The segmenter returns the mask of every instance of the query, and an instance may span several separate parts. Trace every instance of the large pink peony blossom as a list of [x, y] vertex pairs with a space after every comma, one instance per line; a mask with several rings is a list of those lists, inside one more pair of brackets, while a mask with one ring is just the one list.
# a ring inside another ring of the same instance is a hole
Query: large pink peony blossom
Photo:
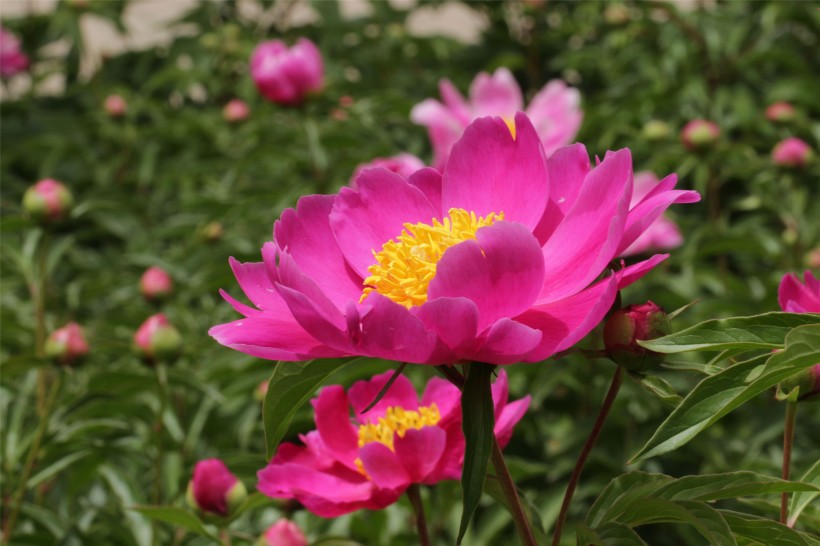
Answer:
[[324, 71], [322, 57], [316, 45], [308, 39], [300, 38], [295, 45], [289, 48], [280, 40], [273, 40], [260, 43], [253, 51], [250, 62], [250, 69], [253, 80], [261, 94], [270, 101], [286, 105], [295, 105], [301, 103], [307, 94], [321, 90], [324, 83]]
[[[386, 384], [393, 372], [388, 371], [369, 380], [356, 382], [347, 393], [338, 385], [323, 388], [313, 403], [317, 429], [300, 437], [304, 445], [282, 443], [269, 465], [258, 473], [258, 490], [271, 497], [298, 500], [310, 511], [322, 517], [334, 517], [360, 509], [382, 509], [395, 502], [411, 484], [433, 484], [442, 480], [460, 478], [462, 470], [465, 442], [461, 427], [460, 390], [438, 377], [430, 380], [420, 401], [410, 381], [400, 374], [381, 400], [368, 413], [362, 413]], [[502, 371], [492, 387], [495, 415], [495, 433], [501, 447], [508, 443], [514, 426], [523, 416], [530, 404], [530, 396], [508, 403], [507, 375]], [[355, 419], [349, 419], [352, 407]]]
[[[661, 214], [626, 250], [621, 253], [622, 256], [629, 256], [642, 253], [651, 250], [662, 250], [676, 248], [682, 244], [683, 238], [676, 224]], [[634, 174], [634, 188], [630, 207], [638, 205], [661, 181], [653, 173], [644, 171]]]
[[779, 305], [783, 311], [795, 313], [820, 313], [820, 279], [815, 278], [811, 271], [804, 271], [804, 282], [801, 283], [799, 277], [793, 273], [786, 274], [782, 279], [779, 287], [778, 296]]
[[383, 169], [366, 170], [357, 180], [358, 189], [342, 188], [339, 194], [301, 197], [296, 208], [286, 210], [274, 227], [275, 241], [263, 245], [263, 263], [230, 262], [240, 285], [256, 309], [222, 294], [246, 318], [211, 328], [210, 334], [221, 344], [261, 358], [291, 360], [360, 355], [414, 363], [437, 364], [474, 360], [497, 364], [541, 360], [576, 343], [600, 321], [613, 302], [619, 289], [637, 280], [668, 256], [658, 255], [610, 274], [611, 261], [625, 250], [673, 203], [697, 202], [697, 192], [673, 190], [677, 177], [669, 175], [630, 210], [633, 186], [630, 151], [608, 152], [600, 165], [592, 169], [583, 145], [564, 147], [547, 160], [534, 127], [523, 113], [518, 113], [512, 131], [502, 118], [482, 118], [473, 123], [456, 146], [444, 173], [422, 168], [408, 179]]
[[[434, 152], [434, 167], [441, 171], [446, 164], [452, 148], [462, 135], [467, 126], [475, 119], [486, 116], [500, 116], [511, 121], [515, 113], [524, 109], [521, 89], [510, 71], [505, 68], [498, 68], [493, 74], [479, 73], [471, 84], [468, 102], [449, 80], [441, 80], [439, 86], [443, 103], [433, 99], [428, 99], [416, 105], [411, 112], [411, 121], [427, 127]], [[552, 80], [532, 100], [526, 112], [531, 120], [548, 156], [560, 147], [570, 143], [578, 132], [583, 116], [579, 107], [580, 95], [577, 89], [570, 88], [562, 80]]]
[[10, 77], [26, 69], [29, 64], [29, 59], [20, 49], [20, 41], [15, 35], [0, 26], [0, 76], [5, 77]]

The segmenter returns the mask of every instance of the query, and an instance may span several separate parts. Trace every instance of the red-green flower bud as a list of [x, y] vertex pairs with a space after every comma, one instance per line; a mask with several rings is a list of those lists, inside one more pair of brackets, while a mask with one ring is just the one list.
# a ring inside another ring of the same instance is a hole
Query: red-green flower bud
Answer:
[[796, 116], [796, 111], [793, 105], [787, 102], [779, 101], [768, 106], [765, 112], [766, 118], [773, 122], [786, 123], [794, 120]]
[[48, 338], [45, 344], [45, 352], [46, 356], [58, 364], [69, 366], [79, 364], [83, 357], [89, 352], [89, 346], [84, 337], [82, 329], [76, 322], [71, 322], [63, 327], [54, 331]]
[[208, 242], [212, 243], [217, 241], [221, 239], [223, 235], [223, 228], [221, 223], [217, 222], [210, 222], [201, 229], [201, 234], [204, 239]]
[[23, 208], [34, 220], [46, 222], [59, 222], [67, 217], [73, 205], [73, 197], [69, 190], [61, 183], [52, 179], [44, 179], [31, 186], [25, 193], [23, 199]]
[[249, 106], [243, 101], [239, 99], [233, 99], [227, 103], [223, 109], [223, 118], [228, 122], [234, 123], [243, 121], [249, 116], [250, 112]]
[[607, 320], [604, 329], [604, 341], [607, 352], [611, 359], [628, 370], [635, 372], [645, 372], [658, 366], [663, 361], [663, 355], [653, 352], [641, 346], [636, 342], [654, 339], [667, 334], [670, 330], [669, 321], [664, 310], [653, 302], [649, 301], [643, 304], [634, 305], [615, 311]]
[[662, 140], [668, 137], [671, 131], [668, 124], [659, 120], [651, 120], [643, 126], [642, 135], [647, 141], [657, 141]]
[[257, 541], [257, 546], [307, 546], [308, 542], [304, 534], [295, 522], [285, 519], [280, 519], [270, 527], [265, 532]]
[[268, 391], [269, 380], [264, 380], [258, 385], [254, 391], [254, 398], [259, 401], [264, 401]]
[[173, 290], [173, 280], [166, 271], [159, 267], [153, 266], [145, 271], [140, 280], [140, 291], [145, 298], [150, 301], [158, 301], [163, 299], [170, 295]]
[[196, 510], [206, 515], [225, 517], [232, 515], [247, 496], [247, 491], [243, 483], [232, 474], [220, 459], [208, 459], [196, 463], [192, 479], [189, 483], [186, 493], [186, 499], [189, 505]]
[[182, 345], [182, 337], [176, 328], [170, 324], [164, 314], [160, 313], [147, 318], [134, 335], [134, 350], [149, 363], [170, 359], [178, 354]]
[[696, 119], [691, 121], [685, 125], [681, 133], [681, 139], [685, 147], [690, 150], [703, 150], [715, 143], [720, 135], [720, 128], [713, 122], [700, 119]]
[[804, 400], [810, 398], [816, 398], [820, 393], [820, 363], [819, 363], [785, 380], [780, 383], [780, 388], [783, 393], [787, 394], [796, 387], [799, 387], [798, 400]]
[[107, 114], [112, 118], [121, 118], [126, 114], [128, 107], [126, 100], [122, 96], [114, 94], [107, 97], [104, 102], [104, 108]]

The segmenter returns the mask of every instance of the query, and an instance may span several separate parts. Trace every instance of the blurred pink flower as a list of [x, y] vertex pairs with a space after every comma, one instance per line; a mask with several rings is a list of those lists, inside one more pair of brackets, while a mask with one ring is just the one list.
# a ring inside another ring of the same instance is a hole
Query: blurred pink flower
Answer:
[[456, 146], [443, 174], [428, 168], [416, 172], [408, 179], [384, 169], [365, 170], [357, 180], [357, 189], [342, 188], [339, 194], [301, 197], [295, 209], [286, 209], [274, 227], [275, 241], [264, 244], [261, 263], [230, 262], [240, 286], [256, 307], [246, 305], [222, 294], [245, 318], [213, 327], [209, 333], [221, 344], [261, 358], [289, 361], [360, 355], [414, 363], [439, 364], [474, 360], [496, 364], [539, 361], [576, 343], [604, 317], [619, 289], [639, 279], [668, 256], [659, 255], [607, 275], [610, 261], [627, 249], [671, 204], [699, 201], [697, 192], [673, 190], [677, 177], [669, 175], [637, 205], [630, 208], [633, 190], [630, 150], [608, 152], [598, 166], [591, 169], [586, 149], [580, 144], [562, 148], [546, 161], [536, 131], [526, 116], [521, 112], [515, 117], [514, 134], [502, 118], [482, 118], [472, 123]]
[[811, 271], [807, 270], [804, 273], [804, 282], [801, 283], [799, 277], [793, 273], [786, 274], [782, 279], [779, 287], [778, 296], [779, 305], [783, 311], [795, 313], [820, 313], [820, 280], [814, 277]]
[[261, 43], [253, 51], [250, 62], [252, 77], [260, 93], [270, 101], [286, 105], [300, 104], [308, 93], [319, 91], [323, 86], [324, 69], [320, 52], [313, 42], [305, 38], [300, 38], [295, 46], [288, 48], [281, 40], [273, 40]]
[[46, 355], [60, 364], [69, 365], [74, 364], [85, 356], [89, 351], [89, 346], [84, 336], [81, 326], [75, 322], [71, 322], [66, 325], [52, 332], [46, 341], [45, 348]]
[[[621, 254], [621, 256], [629, 256], [642, 253], [649, 250], [662, 250], [676, 248], [682, 244], [683, 238], [675, 223], [661, 215], [625, 250]], [[644, 171], [634, 174], [634, 188], [630, 207], [636, 207], [662, 182], [651, 172]]]
[[[512, 73], [507, 68], [499, 68], [493, 74], [479, 73], [471, 83], [468, 102], [448, 79], [441, 80], [439, 86], [443, 103], [433, 99], [428, 99], [416, 105], [411, 112], [411, 121], [427, 127], [434, 153], [433, 166], [440, 171], [444, 169], [453, 146], [459, 139], [470, 122], [483, 116], [500, 116], [510, 123], [517, 112], [523, 110], [523, 99], [521, 90]], [[580, 95], [577, 89], [570, 88], [562, 80], [552, 80], [534, 97], [526, 111], [548, 156], [560, 147], [570, 143], [578, 132], [583, 116], [579, 106]]]
[[173, 289], [173, 281], [169, 274], [163, 269], [153, 265], [144, 272], [140, 280], [140, 290], [143, 296], [149, 301], [162, 299], [170, 295]]
[[0, 26], [0, 76], [4, 77], [10, 77], [25, 70], [29, 64], [29, 59], [20, 49], [20, 41], [16, 36], [7, 30]]
[[361, 164], [357, 166], [349, 182], [349, 187], [356, 188], [356, 179], [364, 170], [374, 168], [383, 168], [400, 175], [405, 178], [409, 178], [415, 172], [425, 167], [423, 161], [414, 155], [407, 153], [403, 153], [395, 156], [384, 158], [378, 158], [366, 163]]
[[[382, 399], [366, 413], [361, 413], [375, 398], [394, 372], [388, 371], [367, 381], [356, 382], [347, 393], [339, 385], [324, 387], [313, 401], [317, 429], [300, 437], [304, 445], [283, 443], [268, 466], [258, 473], [258, 491], [274, 498], [296, 499], [312, 512], [323, 517], [334, 517], [360, 509], [381, 509], [394, 503], [411, 484], [433, 484], [442, 480], [460, 478], [464, 453], [464, 438], [461, 426], [460, 390], [444, 380], [437, 378], [430, 379], [420, 402], [412, 383], [400, 374]], [[523, 416], [530, 404], [530, 396], [508, 404], [508, 388], [506, 375], [502, 370], [492, 388], [495, 411], [495, 434], [502, 447], [508, 443], [514, 426]], [[355, 416], [351, 423], [350, 408]]]
[[133, 340], [134, 348], [138, 354], [149, 361], [168, 358], [176, 355], [181, 347], [182, 339], [177, 329], [171, 324], [163, 313], [158, 313], [145, 320], [135, 334]]
[[35, 219], [50, 222], [57, 222], [67, 217], [73, 205], [74, 200], [70, 191], [61, 183], [53, 179], [42, 179], [32, 186], [25, 192], [23, 199], [23, 206], [27, 213]]
[[207, 459], [198, 462], [195, 466], [192, 480], [189, 483], [187, 493], [188, 502], [191, 506], [203, 512], [223, 516], [227, 516], [246, 498], [247, 492], [244, 484], [233, 475], [220, 459]]
[[244, 120], [250, 115], [250, 110], [246, 102], [239, 99], [232, 99], [223, 107], [223, 119], [229, 122], [236, 123]]
[[114, 94], [107, 97], [104, 102], [104, 109], [109, 116], [113, 118], [118, 118], [124, 116], [127, 111], [127, 102], [122, 96]]
[[794, 137], [790, 137], [783, 140], [776, 145], [772, 152], [772, 159], [774, 163], [780, 166], [793, 167], [802, 167], [806, 165], [814, 154], [807, 143], [801, 139]]
[[259, 546], [308, 546], [308, 542], [305, 536], [297, 524], [290, 520], [284, 518], [279, 520], [266, 530], [259, 542]]
[[720, 135], [721, 131], [718, 125], [713, 122], [701, 119], [696, 119], [687, 123], [681, 131], [681, 139], [685, 147], [690, 150], [701, 150], [707, 148], [717, 140]]
[[784, 101], [779, 101], [774, 103], [773, 103], [766, 108], [765, 115], [768, 120], [778, 122], [787, 122], [794, 119], [796, 112], [793, 105]]

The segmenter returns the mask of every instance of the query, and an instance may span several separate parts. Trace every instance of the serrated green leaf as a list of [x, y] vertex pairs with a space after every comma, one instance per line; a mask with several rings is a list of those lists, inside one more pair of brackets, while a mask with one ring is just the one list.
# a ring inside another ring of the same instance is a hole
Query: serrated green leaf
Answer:
[[[805, 508], [816, 498], [820, 495], [819, 491], [804, 491], [802, 492], [797, 492], [792, 496], [789, 508], [788, 524], [791, 528], [794, 525]], [[799, 481], [817, 486], [820, 490], [820, 460], [815, 462], [805, 474], [801, 477]]]
[[681, 331], [657, 339], [638, 342], [643, 346], [653, 351], [666, 354], [693, 351], [713, 351], [733, 349], [775, 349], [783, 347], [786, 335], [793, 329], [803, 325], [820, 324], [820, 315], [808, 313], [799, 314], [778, 312], [746, 317], [739, 317], [709, 320]]
[[494, 366], [475, 362], [469, 365], [462, 396], [462, 426], [465, 437], [465, 454], [461, 482], [463, 497], [463, 510], [456, 544], [461, 543], [470, 521], [480, 499], [483, 489], [494, 438], [494, 411], [490, 384]]
[[219, 539], [205, 527], [205, 525], [196, 515], [189, 511], [181, 508], [169, 506], [156, 506], [138, 505], [130, 507], [130, 509], [138, 512], [152, 519], [172, 524], [192, 532], [198, 535], [208, 537], [215, 540]]
[[735, 535], [748, 539], [756, 541], [760, 544], [767, 546], [810, 546], [809, 542], [799, 533], [775, 521], [747, 514], [726, 510], [718, 510]]
[[269, 381], [263, 407], [263, 417], [267, 458], [269, 459], [274, 455], [279, 444], [285, 435], [296, 412], [332, 374], [341, 368], [360, 359], [329, 359], [303, 362], [278, 362]]
[[820, 360], [820, 325], [806, 325], [794, 329], [786, 336], [786, 350], [771, 355], [765, 354], [735, 365], [701, 381], [661, 425], [646, 444], [633, 456], [631, 463], [672, 451], [686, 443], [727, 414], [755, 396], [775, 386], [781, 381], [811, 366]]

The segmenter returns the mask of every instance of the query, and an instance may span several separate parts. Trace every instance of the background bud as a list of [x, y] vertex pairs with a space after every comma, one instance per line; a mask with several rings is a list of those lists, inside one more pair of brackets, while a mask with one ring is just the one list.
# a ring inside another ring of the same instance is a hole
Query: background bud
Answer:
[[663, 309], [650, 301], [643, 304], [629, 306], [616, 311], [608, 318], [604, 328], [604, 341], [607, 353], [613, 361], [630, 371], [637, 372], [645, 372], [658, 366], [663, 361], [663, 355], [650, 351], [639, 345], [637, 341], [651, 340], [667, 334], [670, 330], [669, 321]]
[[250, 112], [248, 105], [243, 101], [239, 99], [233, 99], [227, 103], [223, 109], [223, 120], [233, 123], [242, 121], [247, 118]]
[[286, 105], [297, 105], [303, 102], [307, 94], [321, 90], [324, 84], [324, 68], [320, 52], [313, 42], [305, 38], [301, 38], [290, 49], [281, 40], [273, 40], [260, 43], [253, 51], [250, 62], [251, 75], [260, 93], [270, 101]]
[[119, 118], [125, 115], [127, 108], [127, 103], [123, 97], [119, 95], [109, 95], [104, 102], [104, 108], [108, 115], [113, 118]]
[[785, 380], [780, 383], [780, 389], [786, 394], [796, 387], [799, 387], [798, 400], [804, 400], [810, 398], [815, 398], [820, 392], [820, 363], [819, 363]]
[[685, 147], [690, 150], [702, 150], [715, 143], [720, 135], [720, 128], [713, 122], [701, 119], [697, 119], [691, 121], [685, 125], [681, 133], [681, 139]]
[[295, 522], [285, 519], [280, 519], [275, 523], [261, 536], [257, 542], [257, 546], [307, 546], [308, 542], [305, 536]]
[[794, 120], [796, 116], [796, 112], [794, 107], [789, 102], [779, 101], [768, 106], [765, 112], [766, 118], [771, 121], [783, 123], [789, 122]]
[[780, 166], [791, 167], [803, 167], [810, 161], [813, 155], [812, 151], [808, 144], [801, 139], [795, 137], [791, 137], [783, 140], [776, 145], [772, 152], [772, 159], [774, 163]]
[[651, 120], [645, 124], [642, 130], [642, 134], [645, 139], [649, 141], [657, 141], [662, 140], [668, 137], [671, 131], [668, 124], [659, 120]]
[[134, 335], [134, 348], [137, 353], [149, 362], [173, 358], [179, 353], [182, 343], [182, 339], [177, 329], [168, 322], [167, 318], [164, 314], [160, 313], [152, 316], [145, 320]]
[[73, 196], [63, 184], [53, 179], [44, 179], [31, 186], [25, 193], [23, 199], [23, 206], [26, 212], [34, 219], [38, 221], [53, 222], [61, 221], [67, 217], [73, 205]]
[[173, 292], [173, 281], [169, 274], [161, 268], [156, 266], [152, 266], [144, 272], [140, 280], [140, 290], [142, 294], [147, 300], [152, 301], [162, 300]]
[[231, 515], [247, 496], [247, 491], [243, 483], [232, 474], [220, 459], [207, 459], [198, 462], [194, 469], [193, 477], [188, 486], [185, 498], [191, 507], [203, 513], [224, 517]]
[[73, 365], [78, 364], [81, 360], [89, 351], [89, 346], [84, 337], [82, 329], [76, 322], [70, 322], [65, 326], [52, 332], [45, 342], [45, 350], [46, 356], [61, 365]]

